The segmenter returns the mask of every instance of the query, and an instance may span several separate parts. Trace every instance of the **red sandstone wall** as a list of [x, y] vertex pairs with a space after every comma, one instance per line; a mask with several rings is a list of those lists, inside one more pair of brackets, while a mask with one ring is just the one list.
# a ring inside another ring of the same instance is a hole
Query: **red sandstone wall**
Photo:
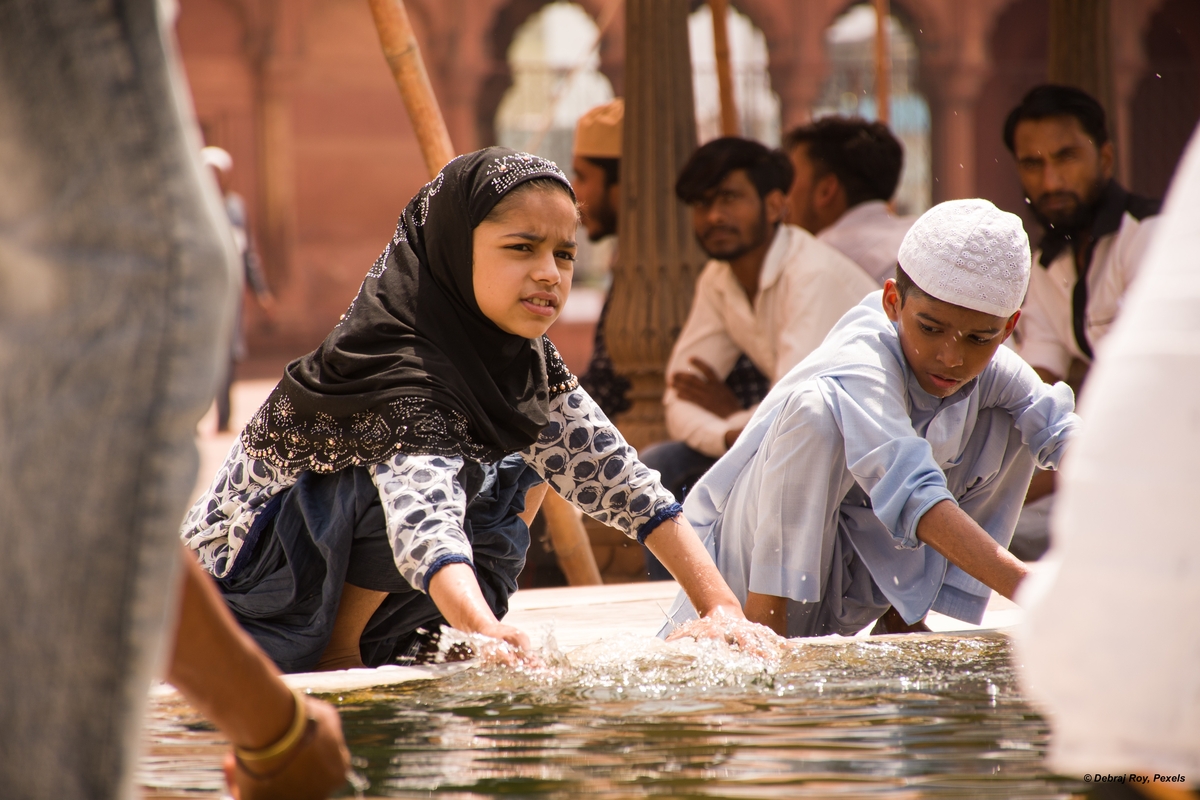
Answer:
[[[280, 301], [276, 319], [268, 320], [252, 302], [246, 308], [252, 354], [297, 355], [316, 345], [346, 307], [365, 271], [387, 239], [403, 204], [427, 178], [414, 136], [380, 51], [366, 0], [181, 0], [178, 35], [199, 118], [209, 143], [226, 147], [235, 158], [234, 188], [245, 196], [268, 273]], [[996, 127], [1032, 75], [1026, 58], [1044, 58], [1027, 19], [1044, 12], [1044, 0], [892, 0], [893, 7], [916, 29], [921, 56], [921, 85], [932, 111], [935, 200], [983, 194], [1011, 207], [1020, 203]], [[492, 115], [510, 79], [503, 56], [515, 30], [545, 0], [408, 0], [407, 4], [456, 148], [469, 150], [490, 142]], [[1200, 105], [1160, 98], [1144, 85], [1151, 66], [1170, 67], [1174, 88], [1200, 86], [1200, 73], [1186, 71], [1186, 58], [1200, 65], [1200, 34], [1192, 0], [1110, 0], [1117, 109], [1115, 124], [1123, 179], [1139, 186], [1131, 144], [1161, 129], [1163, 122], [1131, 117], [1134, 104], [1168, 114], [1173, 147], [1195, 121], [1181, 118]], [[733, 0], [766, 34], [773, 87], [780, 96], [785, 127], [805, 121], [824, 77], [823, 32], [851, 0]], [[620, 88], [624, 24], [618, 15], [601, 42], [601, 68]], [[1164, 26], [1182, 44], [1165, 65], [1145, 48], [1162, 38], [1147, 35]], [[1163, 184], [1173, 159], [1154, 146], [1153, 184]], [[563, 332], [570, 360], [583, 358], [588, 335]], [[613, 0], [579, 0], [597, 18]]]

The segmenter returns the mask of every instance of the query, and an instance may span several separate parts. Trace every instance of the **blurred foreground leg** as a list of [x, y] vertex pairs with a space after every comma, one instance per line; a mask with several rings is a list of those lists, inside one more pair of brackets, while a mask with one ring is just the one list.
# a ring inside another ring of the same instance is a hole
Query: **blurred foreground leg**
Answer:
[[193, 429], [211, 400], [232, 306], [233, 242], [221, 233], [222, 208], [197, 158], [200, 145], [171, 41], [158, 0], [0, 0], [0, 304], [0, 550], [0, 792], [7, 800], [132, 797], [139, 733], [150, 680], [163, 664], [165, 632], [176, 610], [174, 579], [180, 559], [177, 531], [196, 472]]

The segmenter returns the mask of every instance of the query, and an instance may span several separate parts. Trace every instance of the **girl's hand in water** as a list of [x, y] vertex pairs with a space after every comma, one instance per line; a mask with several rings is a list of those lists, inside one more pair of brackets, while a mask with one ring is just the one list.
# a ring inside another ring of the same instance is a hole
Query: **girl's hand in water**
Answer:
[[538, 668], [545, 666], [543, 660], [535, 653], [530, 639], [524, 632], [511, 626], [497, 622], [477, 632], [495, 641], [494, 645], [486, 642], [479, 646], [478, 657], [486, 663], [497, 663], [509, 666], [517, 666], [521, 665]]
[[766, 659], [779, 657], [786, 640], [764, 625], [753, 623], [746, 619], [739, 608], [736, 612], [719, 607], [702, 618], [688, 622], [676, 629], [667, 638], [667, 642], [687, 638], [698, 640], [714, 640], [723, 642], [743, 653]]

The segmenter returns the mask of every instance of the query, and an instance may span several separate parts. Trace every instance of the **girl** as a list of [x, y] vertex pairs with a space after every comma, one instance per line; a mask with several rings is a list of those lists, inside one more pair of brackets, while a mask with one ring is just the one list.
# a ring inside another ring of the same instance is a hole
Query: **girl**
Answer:
[[[455, 158], [407, 206], [390, 243], [374, 264], [347, 313], [318, 349], [293, 363], [237, 441], [208, 491], [188, 513], [181, 536], [216, 580], [240, 622], [284, 671], [374, 666], [411, 654], [443, 623], [505, 641], [528, 653], [529, 639], [501, 622], [530, 542], [527, 526], [548, 481], [562, 496], [596, 518], [645, 543], [671, 571], [712, 627], [699, 635], [728, 636], [729, 623], [745, 620], [739, 605], [657, 475], [638, 458], [570, 373], [545, 335], [570, 293], [578, 209], [564, 173], [550, 161], [498, 147]], [[755, 635], [734, 624], [734, 638]]]

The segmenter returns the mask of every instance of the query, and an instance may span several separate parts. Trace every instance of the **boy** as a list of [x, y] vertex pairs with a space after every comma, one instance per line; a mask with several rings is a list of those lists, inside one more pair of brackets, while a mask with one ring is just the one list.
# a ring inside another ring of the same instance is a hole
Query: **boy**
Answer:
[[[845, 314], [819, 347], [774, 387], [730, 452], [695, 486], [684, 508], [749, 617], [787, 636], [853, 635], [892, 607], [908, 626], [932, 609], [971, 623], [979, 623], [993, 589], [1011, 598], [1025, 574], [1025, 565], [1006, 551], [1034, 466], [1055, 469], [1077, 422], [1072, 391], [1065, 384], [1045, 385], [1031, 368], [1002, 343], [1012, 334], [1029, 280], [1030, 249], [1019, 219], [981, 199], [943, 202], [922, 216], [902, 241], [896, 278]], [[691, 619], [695, 614], [682, 596], [671, 610], [674, 624]]]

